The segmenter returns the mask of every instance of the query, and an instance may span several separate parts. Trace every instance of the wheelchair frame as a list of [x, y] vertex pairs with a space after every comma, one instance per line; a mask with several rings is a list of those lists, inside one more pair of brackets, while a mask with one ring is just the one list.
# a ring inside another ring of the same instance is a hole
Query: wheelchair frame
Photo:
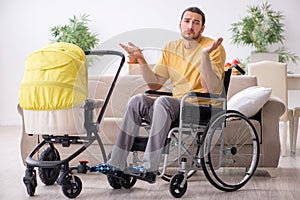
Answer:
[[[226, 103], [227, 103], [226, 96], [228, 90], [232, 68], [236, 67], [242, 74], [246, 74], [238, 65], [234, 65], [225, 72], [224, 85], [224, 91], [222, 95], [218, 95], [212, 94], [191, 92], [181, 100], [179, 126], [171, 129], [168, 134], [163, 152], [163, 163], [162, 170], [158, 176], [170, 183], [169, 191], [174, 197], [179, 198], [183, 196], [187, 189], [187, 180], [195, 174], [198, 170], [202, 169], [206, 177], [211, 184], [219, 190], [229, 192], [237, 190], [243, 187], [250, 179], [254, 173], [258, 165], [260, 152], [258, 135], [255, 128], [249, 119], [239, 112], [231, 110], [227, 110]], [[196, 125], [192, 124], [185, 124], [183, 117], [184, 104], [188, 98], [198, 98], [208, 100], [221, 102], [222, 108], [205, 124]], [[229, 122], [234, 120], [239, 120], [245, 129], [240, 131], [242, 136], [236, 135], [236, 144], [227, 144], [227, 138], [231, 136], [224, 131]], [[170, 154], [170, 147], [172, 143], [175, 144], [173, 148], [177, 149], [177, 153], [178, 173], [174, 175], [168, 175], [166, 171], [168, 167], [168, 161]], [[144, 151], [147, 144], [147, 138], [137, 136], [132, 149], [134, 155], [132, 165], [136, 165], [140, 161], [137, 156], [137, 151]], [[185, 146], [185, 142], [182, 137], [187, 135], [193, 137], [191, 146]], [[170, 95], [170, 93], [155, 91], [146, 91], [146, 94], [155, 95]], [[118, 180], [118, 179], [108, 176], [108, 181], [113, 188]], [[132, 176], [131, 183], [127, 184], [125, 188], [131, 187], [136, 183], [136, 178]], [[242, 152], [242, 145], [247, 145], [248, 152]], [[215, 132], [221, 131], [219, 137]], [[235, 162], [239, 163], [240, 166], [235, 166]], [[219, 154], [213, 153], [217, 149]], [[192, 146], [192, 151], [188, 150]], [[214, 160], [216, 156], [218, 161]], [[239, 171], [235, 174], [232, 174], [236, 171]], [[246, 169], [243, 173], [242, 169]]]

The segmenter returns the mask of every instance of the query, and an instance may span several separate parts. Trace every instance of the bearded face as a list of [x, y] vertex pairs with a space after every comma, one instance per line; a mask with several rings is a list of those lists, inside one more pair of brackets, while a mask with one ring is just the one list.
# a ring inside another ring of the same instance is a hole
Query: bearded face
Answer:
[[204, 25], [202, 25], [202, 17], [200, 14], [188, 11], [186, 12], [185, 12], [182, 19], [180, 23], [180, 28], [182, 37], [187, 40], [195, 40], [197, 41], [201, 39], [202, 33], [204, 29]]

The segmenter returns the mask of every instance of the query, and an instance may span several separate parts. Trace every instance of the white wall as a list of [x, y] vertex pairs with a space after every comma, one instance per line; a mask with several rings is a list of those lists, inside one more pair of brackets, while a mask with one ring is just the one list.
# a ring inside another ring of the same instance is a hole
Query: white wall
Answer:
[[[233, 46], [230, 42], [230, 34], [228, 30], [231, 23], [235, 22], [245, 15], [246, 6], [261, 3], [261, 0], [191, 0], [111, 0], [107, 1], [93, 0], [86, 1], [72, 0], [53, 0], [49, 1], [33, 0], [0, 0], [0, 23], [1, 27], [0, 36], [0, 64], [1, 68], [0, 77], [0, 89], [1, 93], [0, 104], [0, 125], [9, 125], [20, 124], [20, 119], [17, 113], [16, 108], [18, 97], [19, 86], [23, 77], [25, 60], [30, 53], [39, 49], [50, 42], [51, 35], [49, 29], [55, 25], [61, 25], [67, 23], [67, 19], [76, 14], [89, 13], [91, 21], [90, 28], [99, 35], [101, 43], [106, 43], [117, 36], [132, 30], [148, 28], [178, 32], [178, 24], [181, 13], [186, 7], [193, 5], [199, 6], [206, 13], [207, 19], [205, 34], [215, 38], [221, 36], [224, 38], [224, 45], [227, 51], [227, 61], [231, 61], [234, 58], [246, 58], [249, 54], [251, 49]], [[275, 0], [269, 0], [273, 8], [277, 10], [283, 11], [286, 18], [285, 22], [286, 34], [286, 42], [285, 46], [291, 51], [300, 55], [300, 48], [298, 40], [300, 33], [300, 28], [298, 25], [300, 17], [299, 9], [300, 5], [300, 0], [289, 0], [285, 1]], [[295, 72], [300, 72], [300, 63], [298, 67], [290, 65], [291, 70]], [[137, 39], [142, 40], [148, 40], [142, 37]], [[156, 38], [159, 42], [160, 37]], [[116, 45], [116, 49], [120, 48]]]

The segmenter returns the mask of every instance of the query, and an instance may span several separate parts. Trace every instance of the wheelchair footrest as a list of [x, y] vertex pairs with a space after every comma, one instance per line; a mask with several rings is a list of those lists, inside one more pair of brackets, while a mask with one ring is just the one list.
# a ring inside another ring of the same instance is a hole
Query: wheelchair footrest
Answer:
[[140, 180], [147, 181], [147, 182], [153, 184], [151, 183], [155, 183], [156, 179], [156, 176], [157, 172], [149, 172], [145, 171], [143, 167], [142, 168], [142, 172], [140, 168], [139, 170], [139, 167], [135, 168], [137, 167], [129, 167], [124, 170], [124, 174], [128, 175], [132, 177], [134, 177]]

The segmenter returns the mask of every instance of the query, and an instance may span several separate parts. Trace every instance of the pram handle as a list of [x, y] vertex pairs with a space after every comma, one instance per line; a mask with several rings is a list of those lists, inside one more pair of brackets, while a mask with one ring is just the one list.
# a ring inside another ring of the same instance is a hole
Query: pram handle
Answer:
[[111, 50], [89, 50], [84, 52], [86, 53], [84, 54], [89, 55], [117, 55], [121, 57], [123, 57], [124, 56], [125, 58], [124, 54], [122, 52]]
[[115, 86], [120, 73], [122, 67], [125, 61], [125, 55], [121, 52], [113, 50], [90, 50], [84, 52], [86, 53], [84, 54], [89, 55], [114, 55], [119, 56], [122, 58], [119, 66], [115, 76], [112, 82], [106, 97], [103, 104], [102, 109], [101, 109], [97, 119], [98, 123], [100, 123], [103, 117], [104, 113], [109, 101]]

